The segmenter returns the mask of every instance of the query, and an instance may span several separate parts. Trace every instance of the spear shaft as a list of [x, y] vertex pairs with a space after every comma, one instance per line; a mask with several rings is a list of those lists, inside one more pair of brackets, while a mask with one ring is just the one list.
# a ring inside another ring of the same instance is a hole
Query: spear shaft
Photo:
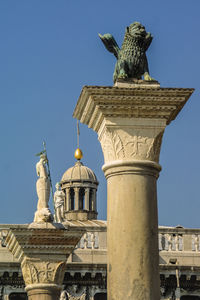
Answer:
[[51, 192], [54, 208], [54, 212], [55, 210], [55, 204], [54, 200], [53, 189], [51, 177], [50, 170], [49, 162], [47, 154], [46, 145], [45, 141], [43, 141], [44, 151], [46, 155], [47, 159], [48, 174], [49, 179], [50, 183]]

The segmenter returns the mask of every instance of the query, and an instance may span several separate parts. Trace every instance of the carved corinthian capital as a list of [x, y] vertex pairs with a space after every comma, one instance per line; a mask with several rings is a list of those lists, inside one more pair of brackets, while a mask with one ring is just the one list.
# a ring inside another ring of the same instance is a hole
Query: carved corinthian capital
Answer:
[[66, 264], [66, 262], [60, 261], [54, 261], [35, 259], [25, 258], [21, 264], [23, 275], [25, 282], [26, 286], [32, 284], [54, 284], [61, 285], [63, 281]]
[[105, 163], [118, 160], [148, 160], [153, 161], [158, 163], [159, 159], [160, 149], [165, 126], [165, 122], [161, 121], [156, 122], [151, 120], [129, 120], [125, 122], [121, 119], [117, 118], [112, 122], [108, 121], [103, 123], [101, 129], [99, 132], [99, 138], [104, 156]]

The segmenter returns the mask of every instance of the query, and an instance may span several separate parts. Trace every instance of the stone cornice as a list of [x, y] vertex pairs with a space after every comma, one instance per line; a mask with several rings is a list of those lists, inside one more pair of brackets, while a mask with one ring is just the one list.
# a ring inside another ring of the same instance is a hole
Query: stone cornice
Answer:
[[192, 94], [195, 89], [181, 88], [140, 88], [142, 87], [134, 88], [127, 88], [96, 86], [85, 86], [83, 88], [74, 112], [73, 116], [96, 131], [98, 131], [102, 123], [104, 118], [115, 117], [130, 118], [165, 119], [167, 124], [174, 120], [179, 112]]
[[7, 235], [6, 240], [6, 246], [19, 261], [23, 261], [22, 260], [24, 256], [32, 256], [34, 252], [34, 256], [40, 256], [43, 252], [43, 254], [47, 254], [54, 256], [59, 255], [65, 257], [70, 254], [76, 245], [79, 241], [82, 235], [86, 231], [82, 228], [73, 228], [69, 230], [63, 227], [63, 229], [59, 228], [51, 229], [53, 228], [34, 228], [22, 227], [18, 226], [15, 228], [12, 226]]

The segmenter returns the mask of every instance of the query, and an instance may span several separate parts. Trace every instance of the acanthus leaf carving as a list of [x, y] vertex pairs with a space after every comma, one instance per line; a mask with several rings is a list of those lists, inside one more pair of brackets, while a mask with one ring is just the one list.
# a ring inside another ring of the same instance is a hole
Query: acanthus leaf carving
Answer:
[[112, 137], [115, 150], [116, 157], [119, 159], [121, 159], [125, 158], [125, 151], [124, 146], [122, 140], [119, 135], [118, 135], [116, 131], [115, 130], [112, 134]]
[[41, 261], [38, 259], [25, 259], [23, 263], [22, 264], [22, 269], [23, 277], [25, 281], [26, 285], [40, 283], [47, 283], [62, 284], [65, 270], [66, 262], [54, 261]]
[[116, 159], [115, 150], [113, 146], [112, 137], [111, 133], [106, 127], [104, 131], [104, 132], [101, 137], [102, 138], [99, 138], [101, 145], [104, 156], [105, 163], [106, 162], [112, 161]]
[[152, 141], [152, 142], [147, 153], [147, 158], [150, 158], [155, 161], [158, 162], [159, 160], [160, 151], [161, 147], [162, 139], [164, 131], [161, 131]]
[[125, 129], [121, 129], [112, 127], [107, 127], [104, 131], [101, 138], [100, 143], [101, 141], [102, 148], [104, 155], [105, 163], [116, 160], [127, 160], [131, 159], [148, 160], [158, 162], [159, 160], [160, 149], [163, 135], [163, 130], [159, 128], [155, 130], [149, 130], [145, 128], [142, 130], [135, 129], [130, 127]]

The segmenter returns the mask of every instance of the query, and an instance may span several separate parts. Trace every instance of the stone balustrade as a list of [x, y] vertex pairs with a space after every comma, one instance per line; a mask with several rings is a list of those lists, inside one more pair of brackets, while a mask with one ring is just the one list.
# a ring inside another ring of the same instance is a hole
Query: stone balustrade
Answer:
[[167, 252], [174, 251], [185, 251], [200, 252], [200, 229], [187, 229], [180, 226], [176, 227], [159, 227], [159, 233], [158, 237], [159, 251], [169, 251]]
[[159, 233], [159, 251], [165, 250], [166, 251], [182, 251], [183, 249], [183, 236], [180, 234], [165, 234]]

